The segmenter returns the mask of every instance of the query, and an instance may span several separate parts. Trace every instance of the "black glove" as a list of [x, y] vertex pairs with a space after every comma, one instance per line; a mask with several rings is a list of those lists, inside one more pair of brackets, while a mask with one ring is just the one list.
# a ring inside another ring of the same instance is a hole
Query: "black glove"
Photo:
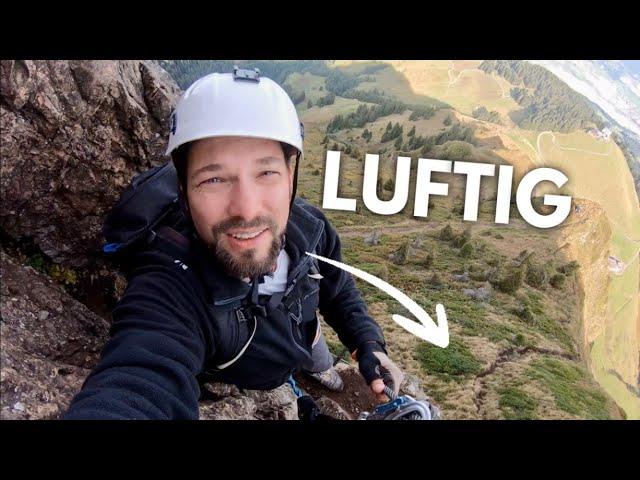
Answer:
[[389, 358], [383, 346], [377, 342], [366, 342], [359, 347], [356, 352], [357, 359], [360, 371], [369, 386], [375, 379], [382, 379], [385, 384], [394, 390], [395, 395], [397, 396], [404, 376], [402, 372]]

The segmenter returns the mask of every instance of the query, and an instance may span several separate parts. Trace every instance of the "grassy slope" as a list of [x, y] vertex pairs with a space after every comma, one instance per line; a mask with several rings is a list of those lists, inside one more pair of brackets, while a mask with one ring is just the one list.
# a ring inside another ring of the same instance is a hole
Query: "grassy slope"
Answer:
[[[326, 212], [342, 234], [346, 261], [366, 270], [386, 274], [391, 283], [402, 287], [429, 308], [441, 300], [449, 310], [452, 336], [460, 341], [456, 362], [471, 366], [468, 374], [446, 373], [448, 367], [441, 365], [443, 372], [425, 372], [421, 362], [420, 342], [391, 321], [390, 314], [398, 309], [393, 301], [358, 281], [368, 301], [372, 313], [382, 325], [388, 337], [394, 356], [407, 371], [417, 374], [423, 381], [427, 389], [443, 403], [451, 418], [518, 418], [523, 417], [564, 418], [616, 416], [615, 408], [602, 394], [579, 362], [558, 355], [572, 355], [577, 349], [572, 340], [571, 320], [579, 315], [580, 306], [567, 301], [565, 293], [549, 288], [539, 291], [526, 284], [515, 297], [498, 292], [487, 306], [477, 305], [461, 293], [468, 285], [452, 281], [451, 272], [473, 263], [485, 268], [483, 261], [493, 257], [506, 263], [524, 249], [535, 250], [541, 261], [557, 265], [566, 260], [557, 253], [555, 242], [543, 233], [525, 225], [495, 226], [492, 222], [492, 211], [486, 204], [482, 216], [485, 223], [471, 224], [475, 232], [474, 239], [492, 254], [461, 260], [456, 249], [428, 235], [449, 221], [460, 231], [465, 227], [459, 215], [452, 213], [455, 194], [434, 202], [428, 219], [420, 221], [411, 218], [410, 210], [390, 217], [380, 217], [363, 209], [359, 216], [346, 212]], [[302, 168], [300, 192], [316, 205], [321, 205], [324, 156], [325, 147], [319, 144], [324, 136], [324, 123], [338, 112], [344, 112], [340, 103], [302, 114], [308, 133], [306, 163]], [[363, 166], [360, 160], [343, 155], [341, 193], [359, 199]], [[399, 267], [390, 263], [387, 257], [404, 242], [414, 237], [417, 228], [426, 235], [424, 246], [410, 265]], [[379, 129], [390, 120], [385, 118], [367, 127], [375, 134], [371, 144], [359, 144], [361, 129], [338, 133], [339, 138], [372, 153], [379, 151]], [[399, 224], [413, 228], [410, 233], [400, 230], [396, 233], [389, 231], [379, 246], [366, 246], [361, 237], [372, 230], [374, 225], [381, 227]], [[527, 302], [538, 312], [528, 324], [509, 311]], [[435, 291], [429, 287], [430, 277], [435, 271], [441, 276], [446, 288]], [[567, 394], [575, 390], [594, 401], [581, 406]], [[430, 270], [419, 264], [427, 252], [435, 252], [436, 259]], [[516, 352], [528, 345], [546, 349], [556, 354], [547, 354], [534, 351]], [[576, 290], [578, 285], [571, 278], [565, 289]], [[439, 130], [438, 119], [432, 120], [429, 131]], [[406, 116], [396, 115], [393, 120], [408, 124]], [[577, 301], [578, 294], [569, 296]], [[405, 96], [404, 101], [416, 100]], [[371, 226], [359, 230], [357, 226]], [[312, 175], [317, 168], [320, 174]]]
[[[640, 209], [629, 171], [623, 156], [618, 147], [612, 142], [597, 141], [584, 132], [575, 132], [567, 135], [524, 131], [517, 128], [495, 127], [498, 134], [511, 140], [519, 151], [528, 155], [532, 164], [536, 166], [549, 165], [564, 171], [571, 180], [567, 191], [575, 197], [591, 199], [603, 206], [612, 225], [611, 254], [631, 264], [623, 276], [611, 278], [607, 306], [606, 328], [593, 345], [591, 359], [595, 376], [620, 403], [630, 417], [638, 418], [640, 414], [640, 398], [626, 386], [637, 384], [640, 330], [639, 281], [637, 255], [640, 244]], [[474, 64], [459, 65], [448, 62], [425, 62], [402, 61], [391, 63], [399, 70], [395, 72], [383, 71], [380, 80], [382, 85], [387, 85], [397, 94], [406, 98], [419, 94], [432, 96], [448, 103], [461, 112], [468, 114], [476, 105], [484, 105], [487, 109], [500, 111], [504, 119], [509, 112], [518, 108], [514, 101], [504, 96], [509, 86], [505, 80], [476, 70]], [[502, 155], [508, 160], [514, 160], [513, 155]], [[497, 94], [496, 84], [501, 93]], [[404, 75], [405, 81], [399, 80]]]

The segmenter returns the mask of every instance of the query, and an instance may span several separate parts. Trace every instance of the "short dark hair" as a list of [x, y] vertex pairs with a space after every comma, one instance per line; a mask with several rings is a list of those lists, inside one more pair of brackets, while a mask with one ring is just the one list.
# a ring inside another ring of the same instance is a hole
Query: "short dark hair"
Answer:
[[[187, 192], [187, 177], [188, 157], [190, 149], [194, 142], [188, 142], [180, 146], [172, 152], [171, 156], [177, 172], [177, 175], [180, 187], [185, 196]], [[292, 159], [297, 153], [297, 149], [291, 145], [283, 142], [279, 142], [283, 151], [287, 165], [290, 165]]]

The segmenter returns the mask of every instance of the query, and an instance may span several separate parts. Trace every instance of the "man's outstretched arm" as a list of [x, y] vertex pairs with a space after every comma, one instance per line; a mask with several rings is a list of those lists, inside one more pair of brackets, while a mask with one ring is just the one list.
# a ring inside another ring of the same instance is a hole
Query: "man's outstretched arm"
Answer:
[[99, 362], [85, 382], [82, 389], [72, 401], [63, 419], [197, 419], [199, 391], [196, 375], [201, 371], [205, 355], [205, 343], [202, 332], [198, 324], [198, 312], [193, 293], [189, 291], [188, 284], [176, 279], [176, 274], [168, 270], [154, 270], [132, 278], [123, 297], [113, 312], [113, 324], [110, 338], [103, 351]]

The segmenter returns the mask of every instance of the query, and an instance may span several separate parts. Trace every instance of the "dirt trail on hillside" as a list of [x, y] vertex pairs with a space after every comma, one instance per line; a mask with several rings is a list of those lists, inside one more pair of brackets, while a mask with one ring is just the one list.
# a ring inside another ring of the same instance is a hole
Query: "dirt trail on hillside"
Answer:
[[[409, 219], [393, 225], [369, 225], [341, 227], [338, 229], [341, 237], [346, 238], [352, 238], [368, 234], [374, 230], [379, 233], [390, 234], [423, 233], [427, 231], [431, 231], [447, 224], [450, 221], [431, 221], [427, 222]], [[507, 227], [519, 229], [533, 228], [524, 222], [512, 220], [509, 224], [498, 224], [487, 221], [467, 222], [473, 228], [488, 228]], [[452, 218], [451, 222], [456, 221]]]

